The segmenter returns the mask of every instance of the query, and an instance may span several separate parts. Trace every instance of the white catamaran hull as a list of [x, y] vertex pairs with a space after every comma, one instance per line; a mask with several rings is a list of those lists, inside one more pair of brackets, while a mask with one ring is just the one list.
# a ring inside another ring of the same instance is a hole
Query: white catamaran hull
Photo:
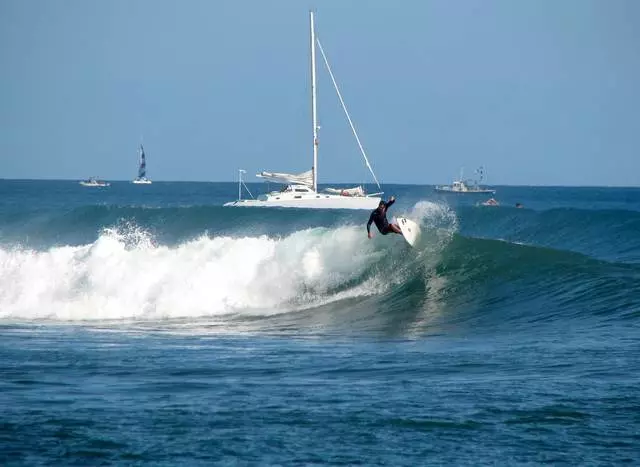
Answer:
[[223, 206], [248, 207], [278, 207], [287, 208], [326, 209], [353, 209], [372, 210], [378, 207], [381, 197], [351, 197], [336, 195], [314, 194], [312, 195], [303, 195], [295, 198], [269, 195], [259, 197], [258, 199], [244, 199], [226, 203]]

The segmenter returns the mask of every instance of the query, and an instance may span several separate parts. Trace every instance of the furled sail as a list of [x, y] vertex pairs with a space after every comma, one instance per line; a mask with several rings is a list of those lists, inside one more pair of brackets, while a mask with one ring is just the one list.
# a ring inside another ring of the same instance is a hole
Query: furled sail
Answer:
[[360, 196], [365, 197], [365, 192], [362, 186], [359, 186], [351, 188], [326, 188], [325, 192], [326, 191], [333, 194], [338, 194], [344, 196]]
[[314, 171], [311, 170], [298, 174], [277, 173], [277, 172], [272, 173], [270, 172], [262, 172], [256, 176], [264, 179], [271, 182], [286, 184], [300, 184], [305, 185], [311, 187], [313, 186], [313, 172]]

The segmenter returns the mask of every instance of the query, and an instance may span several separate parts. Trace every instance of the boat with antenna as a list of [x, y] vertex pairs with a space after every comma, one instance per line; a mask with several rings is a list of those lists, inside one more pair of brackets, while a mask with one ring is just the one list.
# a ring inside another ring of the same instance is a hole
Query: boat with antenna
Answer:
[[377, 207], [381, 199], [382, 191], [371, 194], [366, 194], [363, 185], [345, 189], [337, 188], [328, 188], [323, 192], [318, 191], [318, 151], [319, 147], [316, 90], [316, 48], [320, 52], [345, 114], [365, 162], [379, 190], [381, 188], [358, 136], [339, 89], [325, 53], [319, 40], [316, 35], [314, 21], [314, 12], [310, 11], [311, 59], [311, 100], [313, 139], [313, 164], [311, 170], [296, 174], [263, 171], [255, 176], [269, 182], [274, 182], [283, 185], [282, 189], [261, 195], [256, 199], [242, 199], [242, 187], [247, 187], [242, 180], [243, 170], [239, 171], [239, 195], [236, 201], [225, 203], [224, 206], [259, 207], [279, 207], [325, 209], [373, 209]]
[[452, 185], [443, 185], [437, 186], [433, 189], [438, 193], [457, 194], [495, 194], [497, 190], [488, 188], [483, 188], [481, 184], [484, 178], [484, 167], [480, 166], [475, 172], [480, 176], [479, 180], [464, 180], [463, 173], [464, 169], [461, 168], [459, 179], [453, 181]]
[[131, 183], [138, 184], [151, 184], [152, 181], [146, 177], [146, 158], [143, 146], [141, 143], [138, 152], [139, 157], [138, 172], [138, 176]]

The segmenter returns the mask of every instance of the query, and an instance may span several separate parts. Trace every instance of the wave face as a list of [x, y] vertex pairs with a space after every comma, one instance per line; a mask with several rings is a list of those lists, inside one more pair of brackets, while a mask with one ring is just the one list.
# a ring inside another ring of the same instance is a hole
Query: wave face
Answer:
[[366, 212], [227, 208], [214, 205], [159, 202], [160, 196], [129, 206], [114, 202], [94, 205], [68, 193], [65, 202], [6, 204], [0, 212], [0, 321], [23, 321], [175, 323], [261, 330], [298, 329], [372, 330], [386, 332], [425, 333], [464, 328], [488, 332], [567, 320], [637, 320], [640, 308], [640, 213], [632, 209], [589, 209], [557, 206], [546, 210], [484, 207], [438, 199], [422, 200], [423, 191], [407, 188], [392, 214], [407, 214], [421, 223], [424, 236], [414, 250], [396, 235], [365, 237]]
[[563, 250], [579, 252], [585, 255], [618, 262], [640, 262], [640, 212], [631, 210], [617, 209], [589, 210], [573, 208], [556, 208], [543, 211], [524, 210], [512, 208], [503, 208], [499, 209], [466, 207], [461, 210], [462, 230], [466, 235], [501, 239]]

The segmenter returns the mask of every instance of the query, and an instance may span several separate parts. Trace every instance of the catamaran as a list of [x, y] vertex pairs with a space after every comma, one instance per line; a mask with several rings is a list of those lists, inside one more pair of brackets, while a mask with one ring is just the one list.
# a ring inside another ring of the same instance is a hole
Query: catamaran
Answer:
[[224, 206], [312, 208], [327, 209], [373, 209], [378, 206], [382, 192], [367, 194], [362, 186], [344, 189], [338, 188], [328, 188], [323, 192], [318, 192], [318, 151], [319, 147], [316, 94], [316, 47], [320, 51], [327, 70], [365, 162], [379, 190], [380, 186], [352, 122], [325, 53], [319, 40], [316, 36], [314, 21], [314, 13], [310, 11], [311, 59], [311, 102], [313, 134], [313, 164], [311, 170], [297, 174], [273, 172], [262, 172], [256, 175], [266, 181], [284, 185], [282, 189], [261, 195], [256, 199], [242, 199], [242, 186], [246, 186], [242, 181], [243, 170], [239, 170], [239, 193], [238, 200], [224, 204]]
[[441, 185], [434, 188], [435, 191], [440, 193], [467, 194], [495, 194], [497, 190], [486, 188], [482, 188], [480, 184], [481, 184], [484, 177], [484, 168], [481, 167], [475, 171], [480, 175], [480, 181], [473, 181], [465, 180], [463, 176], [463, 169], [461, 169], [459, 180], [454, 180], [451, 185]]
[[150, 184], [153, 182], [146, 177], [146, 159], [142, 143], [140, 144], [139, 153], [139, 159], [138, 174], [137, 178], [132, 181], [132, 183], [137, 184]]

